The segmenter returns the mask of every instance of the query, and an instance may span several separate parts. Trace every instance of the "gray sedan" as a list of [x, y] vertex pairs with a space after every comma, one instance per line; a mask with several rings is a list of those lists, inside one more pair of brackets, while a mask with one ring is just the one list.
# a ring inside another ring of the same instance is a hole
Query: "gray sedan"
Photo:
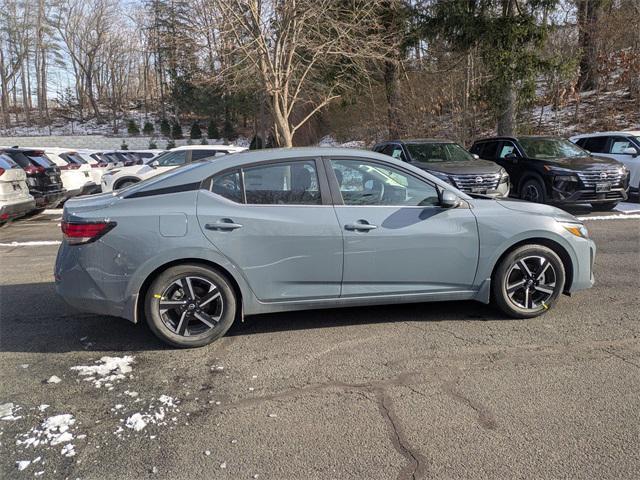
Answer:
[[592, 287], [595, 247], [581, 221], [561, 210], [545, 205], [468, 195], [424, 171], [378, 153], [346, 149], [312, 148], [249, 152], [193, 163], [116, 192], [70, 200], [65, 205], [62, 224], [64, 236], [55, 267], [57, 291], [68, 303], [84, 310], [122, 317], [134, 322], [146, 320], [156, 336], [177, 347], [203, 346], [219, 338], [243, 315], [332, 307], [452, 300], [475, 300], [493, 304], [511, 318], [532, 318], [550, 309], [560, 295]]

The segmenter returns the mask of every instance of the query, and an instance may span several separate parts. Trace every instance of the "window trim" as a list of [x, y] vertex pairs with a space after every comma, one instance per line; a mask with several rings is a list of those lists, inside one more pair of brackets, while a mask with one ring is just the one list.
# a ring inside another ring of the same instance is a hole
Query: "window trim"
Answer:
[[[442, 208], [442, 187], [426, 178], [420, 176], [409, 170], [395, 164], [391, 165], [387, 162], [380, 160], [366, 157], [333, 156], [329, 157], [322, 156], [326, 176], [328, 176], [329, 184], [334, 206], [354, 207], [363, 208], [377, 208], [381, 207], [388, 208], [417, 208], [421, 209], [430, 208]], [[422, 206], [414, 205], [346, 205], [343, 200], [339, 185], [331, 164], [335, 160], [360, 161], [373, 163], [379, 165], [384, 168], [392, 167], [417, 180], [426, 183], [434, 188], [438, 196], [438, 205], [426, 205]]]
[[[333, 206], [329, 189], [329, 184], [326, 177], [326, 173], [320, 157], [313, 156], [311, 157], [299, 157], [283, 159], [276, 159], [265, 161], [258, 161], [229, 167], [211, 175], [202, 182], [201, 188], [236, 205], [256, 207], [320, 207]], [[263, 204], [247, 203], [244, 175], [246, 169], [265, 166], [274, 164], [291, 163], [297, 163], [299, 162], [313, 162], [315, 166], [320, 194], [320, 203], [316, 204]], [[214, 177], [223, 176], [236, 170], [239, 170], [242, 191], [243, 203], [239, 203], [217, 194], [212, 191], [212, 186]]]

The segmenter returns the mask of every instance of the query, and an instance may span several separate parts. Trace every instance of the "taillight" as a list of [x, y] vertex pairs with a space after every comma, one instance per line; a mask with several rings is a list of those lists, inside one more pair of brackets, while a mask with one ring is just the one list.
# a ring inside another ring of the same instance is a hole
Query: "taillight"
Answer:
[[2, 168], [0, 168], [0, 176], [2, 176], [6, 170]]
[[73, 245], [86, 244], [95, 241], [112, 229], [116, 226], [116, 222], [96, 222], [84, 223], [62, 222], [61, 227], [64, 237], [68, 244]]
[[69, 163], [65, 165], [60, 167], [60, 170], [74, 170], [79, 168], [80, 166], [79, 164]]
[[40, 166], [29, 165], [23, 169], [28, 174], [33, 174], [44, 173], [45, 169], [44, 168]]

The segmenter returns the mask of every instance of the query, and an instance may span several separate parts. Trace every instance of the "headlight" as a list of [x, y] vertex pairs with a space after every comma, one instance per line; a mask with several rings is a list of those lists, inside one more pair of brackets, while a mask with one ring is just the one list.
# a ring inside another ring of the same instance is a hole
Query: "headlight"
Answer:
[[619, 173], [622, 177], [628, 176], [630, 172], [630, 171], [626, 166], [622, 166], [619, 170], [618, 174]]
[[501, 169], [500, 174], [500, 184], [505, 183], [507, 183], [509, 180], [509, 176], [505, 169]]
[[566, 222], [560, 222], [563, 227], [569, 232], [578, 237], [583, 238], [589, 238], [588, 230], [582, 223]]
[[579, 178], [575, 175], [557, 175], [553, 177], [555, 181], [578, 182]]

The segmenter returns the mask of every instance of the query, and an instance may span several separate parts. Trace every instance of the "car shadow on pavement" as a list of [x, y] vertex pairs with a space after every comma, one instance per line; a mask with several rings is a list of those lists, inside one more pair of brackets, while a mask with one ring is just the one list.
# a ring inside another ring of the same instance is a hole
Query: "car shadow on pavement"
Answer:
[[[156, 338], [144, 323], [134, 324], [120, 318], [78, 312], [56, 295], [53, 283], [0, 285], [0, 352], [60, 353], [78, 351], [113, 351], [117, 352], [171, 349]], [[500, 320], [504, 318], [500, 313], [488, 306], [472, 301], [459, 301], [326, 309], [258, 315], [246, 317], [243, 322], [235, 322], [226, 336], [240, 336], [283, 331], [345, 327], [357, 325], [371, 325], [381, 323]]]

